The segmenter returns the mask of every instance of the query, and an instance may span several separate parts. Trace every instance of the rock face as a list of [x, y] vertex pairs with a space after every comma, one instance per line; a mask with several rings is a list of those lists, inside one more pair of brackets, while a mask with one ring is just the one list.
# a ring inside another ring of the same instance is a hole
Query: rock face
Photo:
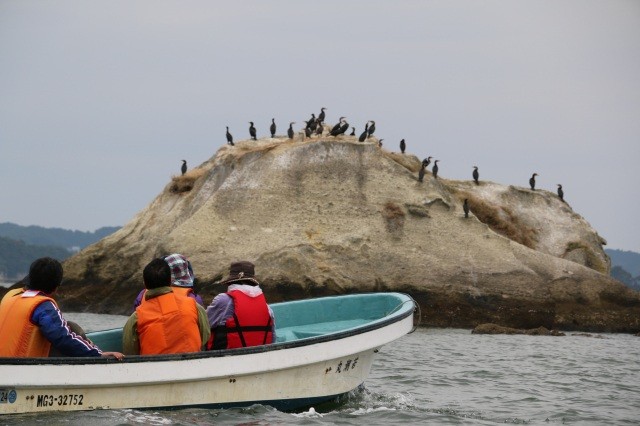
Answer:
[[472, 334], [505, 334], [510, 335], [519, 334], [535, 336], [565, 336], [565, 333], [560, 332], [557, 330], [550, 330], [542, 326], [537, 328], [525, 330], [506, 327], [489, 323], [487, 324], [481, 324], [477, 326], [472, 330]]
[[[451, 181], [426, 175], [423, 183], [416, 180], [421, 161], [414, 156], [391, 153], [378, 147], [376, 141], [360, 143], [353, 137], [343, 136], [291, 141], [282, 137], [242, 142], [220, 148], [212, 158], [183, 176], [174, 177], [157, 198], [119, 231], [87, 248], [65, 262], [65, 280], [59, 298], [64, 309], [110, 313], [129, 313], [135, 296], [142, 287], [141, 269], [154, 257], [179, 251], [190, 259], [200, 283], [199, 290], [206, 302], [223, 289], [217, 282], [226, 274], [229, 263], [238, 259], [252, 260], [270, 302], [324, 295], [391, 290], [409, 293], [420, 303], [422, 325], [469, 328], [488, 322], [519, 328], [546, 327], [550, 329], [626, 331], [640, 331], [640, 295], [607, 276], [609, 264], [596, 231], [553, 193], [495, 184]], [[461, 199], [469, 197], [471, 217], [464, 219]]]

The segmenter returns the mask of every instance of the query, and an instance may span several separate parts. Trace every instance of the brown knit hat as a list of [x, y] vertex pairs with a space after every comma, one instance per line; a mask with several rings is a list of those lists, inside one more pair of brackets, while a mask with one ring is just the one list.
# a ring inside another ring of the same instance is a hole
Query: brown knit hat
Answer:
[[259, 285], [259, 282], [255, 278], [255, 271], [254, 264], [248, 261], [237, 261], [239, 262], [234, 262], [230, 265], [229, 276], [224, 280], [220, 283], [228, 285], [235, 283], [244, 283], [252, 285]]

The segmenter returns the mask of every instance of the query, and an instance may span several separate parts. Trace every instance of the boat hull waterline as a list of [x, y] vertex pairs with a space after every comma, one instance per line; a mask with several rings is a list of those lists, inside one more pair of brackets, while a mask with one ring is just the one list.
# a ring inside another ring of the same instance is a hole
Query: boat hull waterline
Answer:
[[[227, 408], [262, 403], [284, 410], [295, 410], [334, 399], [357, 388], [368, 378], [376, 354], [381, 347], [413, 331], [413, 300], [408, 296], [397, 293], [390, 293], [400, 301], [400, 310], [362, 326], [302, 339], [279, 342], [271, 345], [240, 349], [165, 356], [130, 356], [123, 362], [99, 360], [60, 358], [0, 359], [0, 414], [56, 411], [72, 411], [101, 409], [209, 407]], [[338, 296], [332, 299], [353, 296]]]

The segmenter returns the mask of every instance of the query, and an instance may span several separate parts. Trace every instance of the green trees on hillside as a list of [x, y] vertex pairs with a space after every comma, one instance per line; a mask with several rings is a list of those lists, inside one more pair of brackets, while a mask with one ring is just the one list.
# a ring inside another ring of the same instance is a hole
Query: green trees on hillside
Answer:
[[119, 227], [104, 227], [100, 228], [94, 232], [87, 232], [57, 228], [46, 228], [38, 226], [23, 226], [7, 222], [0, 224], [0, 236], [16, 240], [23, 241], [28, 244], [51, 246], [60, 246], [68, 249], [79, 248], [83, 248], [111, 234], [119, 229]]
[[37, 258], [47, 256], [55, 258], [61, 261], [69, 257], [71, 252], [62, 247], [56, 246], [45, 246], [29, 245], [24, 242], [11, 239], [4, 237], [0, 237], [0, 275], [8, 280], [15, 280], [23, 278], [27, 274], [31, 262]]

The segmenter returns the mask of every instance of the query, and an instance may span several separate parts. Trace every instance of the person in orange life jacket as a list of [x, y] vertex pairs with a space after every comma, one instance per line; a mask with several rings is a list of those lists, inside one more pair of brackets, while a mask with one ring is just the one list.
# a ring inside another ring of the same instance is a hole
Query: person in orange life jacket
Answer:
[[174, 291], [171, 285], [171, 274], [169, 264], [162, 258], [158, 258], [151, 261], [143, 270], [143, 279], [146, 290], [144, 300], [130, 317], [123, 329], [123, 353], [128, 354], [138, 354], [142, 355], [183, 353], [200, 351], [207, 343], [210, 333], [205, 310], [194, 299]]
[[15, 289], [7, 293], [0, 303], [0, 356], [7, 357], [46, 357], [54, 350], [61, 356], [70, 356], [113, 357], [121, 361], [124, 354], [117, 352], [103, 352], [89, 340], [71, 330], [67, 322], [63, 317], [52, 295], [61, 283], [63, 275], [63, 268], [59, 261], [46, 257], [35, 260], [31, 265], [24, 289]]
[[[176, 291], [195, 299], [197, 303], [204, 307], [204, 303], [202, 299], [194, 290], [195, 276], [190, 261], [185, 257], [179, 253], [175, 253], [164, 257], [164, 259], [168, 264], [171, 270], [171, 285], [174, 291]], [[143, 299], [146, 289], [142, 289], [134, 302], [134, 310], [139, 306]]]
[[273, 312], [267, 304], [263, 293], [255, 276], [253, 263], [245, 261], [231, 263], [229, 277], [221, 283], [229, 285], [226, 293], [218, 294], [207, 308], [208, 321], [211, 328], [211, 337], [206, 349], [227, 349], [268, 344], [275, 342], [275, 322]]

